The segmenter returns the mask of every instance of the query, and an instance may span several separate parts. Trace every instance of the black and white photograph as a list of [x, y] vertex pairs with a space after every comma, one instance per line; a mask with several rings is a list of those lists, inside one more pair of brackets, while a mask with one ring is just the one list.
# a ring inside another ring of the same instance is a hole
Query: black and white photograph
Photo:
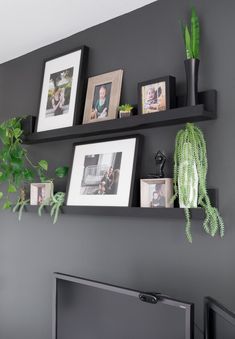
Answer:
[[156, 208], [173, 207], [171, 200], [173, 193], [173, 188], [172, 179], [170, 178], [165, 178], [163, 179], [142, 179], [141, 182], [141, 207]]
[[74, 154], [69, 183], [67, 191], [67, 205], [102, 206], [129, 206], [131, 202], [135, 178], [135, 172], [139, 138], [136, 136], [123, 139], [114, 139], [92, 143], [74, 145]]
[[81, 194], [94, 194], [98, 195], [111, 194], [117, 194], [118, 188], [121, 161], [122, 157], [121, 151], [116, 153], [111, 153], [88, 155], [86, 156], [84, 162], [84, 170], [81, 188]]
[[50, 181], [50, 183], [32, 183], [30, 186], [30, 204], [33, 205], [38, 205], [45, 204], [49, 205], [49, 201], [53, 193], [53, 185]]
[[50, 130], [72, 126], [78, 120], [78, 116], [75, 115], [81, 113], [81, 100], [83, 95], [84, 83], [84, 69], [86, 68], [87, 60], [87, 47], [81, 47], [80, 49], [49, 60], [45, 62], [42, 86], [38, 120], [37, 125], [37, 132]]

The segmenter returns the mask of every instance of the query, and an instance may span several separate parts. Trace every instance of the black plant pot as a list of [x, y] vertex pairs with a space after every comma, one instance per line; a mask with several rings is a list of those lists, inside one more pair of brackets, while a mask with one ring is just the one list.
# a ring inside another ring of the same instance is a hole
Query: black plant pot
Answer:
[[33, 116], [30, 115], [28, 116], [23, 119], [22, 119], [21, 123], [21, 127], [23, 131], [25, 137], [26, 136], [27, 136], [33, 133], [35, 128], [36, 118], [37, 117]]
[[187, 90], [186, 105], [189, 106], [193, 106], [198, 104], [198, 73], [200, 60], [198, 59], [188, 59], [184, 61], [185, 65], [186, 78], [187, 86]]

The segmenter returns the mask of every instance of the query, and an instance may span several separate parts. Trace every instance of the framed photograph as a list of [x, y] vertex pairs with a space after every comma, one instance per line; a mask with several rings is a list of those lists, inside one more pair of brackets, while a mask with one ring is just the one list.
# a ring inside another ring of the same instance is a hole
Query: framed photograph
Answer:
[[81, 114], [82, 102], [84, 95], [84, 85], [88, 52], [88, 48], [84, 46], [75, 51], [56, 57], [45, 62], [41, 93], [38, 121], [37, 122], [37, 132], [56, 129], [60, 128], [69, 127], [76, 123], [78, 118], [75, 113]]
[[120, 139], [110, 139], [103, 141], [74, 145], [74, 151], [73, 162], [71, 170], [69, 183], [67, 191], [67, 205], [78, 206], [130, 206], [132, 202], [135, 177], [136, 175], [136, 166], [139, 138], [137, 136]]
[[175, 77], [169, 76], [148, 81], [142, 82], [138, 84], [138, 98], [139, 102], [138, 107], [140, 114], [145, 114], [158, 112], [167, 110], [175, 107], [176, 102], [175, 89]]
[[172, 204], [171, 199], [173, 195], [173, 180], [170, 178], [163, 178], [159, 179], [141, 179], [141, 207], [154, 208], [172, 208], [173, 206], [173, 202]]
[[50, 199], [50, 198], [53, 194], [53, 184], [51, 183], [32, 183], [30, 186], [30, 204], [33, 205], [40, 205]]
[[112, 72], [92, 77], [88, 79], [88, 83], [84, 114], [83, 120], [83, 124], [113, 119], [117, 118], [118, 108], [120, 101], [123, 74], [123, 70], [118, 70]]

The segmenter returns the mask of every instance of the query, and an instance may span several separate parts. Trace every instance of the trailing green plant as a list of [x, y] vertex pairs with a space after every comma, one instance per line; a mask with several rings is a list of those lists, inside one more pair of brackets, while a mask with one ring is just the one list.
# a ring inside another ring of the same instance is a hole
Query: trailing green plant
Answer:
[[[191, 219], [190, 210], [188, 206], [189, 202], [189, 186], [194, 186], [196, 178], [195, 177], [194, 169], [195, 165], [198, 177], [198, 205], [204, 209], [205, 213], [205, 218], [203, 225], [204, 230], [213, 237], [219, 232], [222, 238], [224, 235], [224, 223], [216, 207], [213, 207], [210, 201], [207, 190], [206, 180], [208, 167], [206, 143], [202, 131], [192, 123], [187, 123], [185, 127], [179, 131], [178, 131], [175, 142], [174, 163], [174, 195], [173, 200], [179, 197], [179, 192], [186, 207], [185, 209], [186, 225], [186, 235], [189, 242], [192, 242], [191, 225]], [[181, 166], [184, 161], [183, 172]]]
[[182, 30], [185, 47], [186, 55], [187, 59], [193, 59], [191, 58], [199, 59], [200, 55], [200, 25], [198, 16], [197, 16], [195, 8], [193, 7], [191, 12], [191, 16], [190, 25], [191, 25], [190, 30], [188, 25], [181, 24], [182, 26]]
[[118, 107], [119, 112], [120, 111], [127, 112], [131, 112], [131, 111], [133, 108], [134, 107], [129, 104], [124, 104]]
[[[53, 178], [49, 178], [47, 174], [48, 168], [48, 162], [45, 160], [41, 160], [36, 163], [33, 163], [29, 156], [27, 149], [23, 145], [23, 131], [21, 125], [22, 117], [18, 117], [7, 120], [0, 124], [0, 138], [2, 145], [0, 149], [0, 184], [3, 188], [0, 192], [0, 199], [3, 200], [3, 209], [10, 209], [14, 204], [13, 200], [18, 193], [18, 198], [13, 211], [19, 211], [19, 219], [21, 219], [22, 212], [24, 208], [29, 202], [25, 193], [22, 193], [27, 186], [36, 179], [45, 182], [53, 181]], [[68, 167], [65, 166], [56, 168], [55, 173], [57, 177], [62, 178], [67, 175]]]

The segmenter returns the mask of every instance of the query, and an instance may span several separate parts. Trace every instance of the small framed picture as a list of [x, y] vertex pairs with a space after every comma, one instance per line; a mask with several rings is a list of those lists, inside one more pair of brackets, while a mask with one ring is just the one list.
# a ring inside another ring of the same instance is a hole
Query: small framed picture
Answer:
[[49, 200], [53, 194], [53, 183], [49, 182], [51, 183], [31, 183], [30, 188], [30, 204], [33, 205], [41, 205], [42, 203], [46, 203], [48, 200], [48, 204], [49, 204]]
[[74, 154], [69, 183], [67, 191], [67, 205], [78, 206], [130, 206], [132, 202], [134, 183], [136, 175], [136, 166], [139, 138], [138, 136], [119, 139], [111, 139], [103, 141], [74, 145]]
[[163, 178], [161, 179], [141, 179], [141, 207], [156, 208], [171, 208], [173, 207], [173, 203], [171, 201], [173, 194], [173, 182], [171, 178]]
[[122, 85], [123, 72], [122, 70], [118, 70], [112, 72], [92, 77], [88, 79], [88, 83], [84, 114], [83, 120], [83, 124], [113, 119], [117, 118], [118, 111], [118, 107], [120, 102], [121, 89]]
[[39, 113], [37, 124], [37, 132], [56, 129], [60, 128], [69, 127], [78, 122], [78, 117], [76, 113], [81, 114], [83, 95], [84, 97], [84, 86], [86, 67], [87, 64], [88, 48], [84, 46], [74, 51], [46, 61], [45, 63], [41, 94]]
[[138, 84], [138, 98], [139, 102], [138, 106], [140, 114], [145, 114], [158, 112], [167, 110], [175, 107], [176, 102], [175, 89], [175, 77], [169, 76], [148, 81], [142, 82]]

